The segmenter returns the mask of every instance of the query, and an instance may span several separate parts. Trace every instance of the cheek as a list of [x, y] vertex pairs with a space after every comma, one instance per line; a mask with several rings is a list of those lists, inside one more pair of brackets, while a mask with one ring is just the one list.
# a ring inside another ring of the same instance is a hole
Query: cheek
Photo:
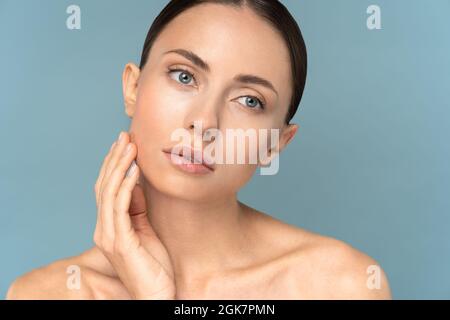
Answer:
[[138, 145], [138, 149], [140, 152], [144, 152], [153, 146], [155, 141], [160, 141], [161, 137], [165, 134], [165, 127], [167, 123], [163, 112], [161, 112], [160, 103], [158, 95], [154, 95], [150, 92], [140, 96], [136, 103], [136, 111], [132, 120], [131, 126], [136, 136]]
[[169, 145], [161, 145], [170, 141], [170, 137], [173, 130], [178, 127], [182, 126], [183, 112], [186, 108], [185, 104], [188, 104], [188, 99], [185, 99], [174, 91], [163, 77], [158, 77], [155, 75], [150, 77], [143, 82], [138, 94], [136, 104], [136, 113], [132, 120], [132, 124], [136, 131], [140, 136], [143, 143], [142, 147], [148, 148], [148, 145], [154, 145], [163, 148]]
[[228, 135], [227, 129], [221, 132], [223, 138], [218, 140], [217, 149], [222, 151], [222, 154], [217, 155], [222, 163], [226, 163], [230, 159], [237, 164], [242, 164], [242, 161], [250, 166], [258, 164], [263, 160], [265, 160], [269, 154], [268, 150], [270, 149], [272, 140], [276, 145], [277, 141], [277, 135], [272, 133], [279, 131], [275, 128], [266, 128], [256, 125], [253, 127], [248, 126], [244, 128], [238, 127], [233, 127]]
[[160, 168], [163, 157], [162, 149], [166, 147], [170, 146], [170, 135], [177, 122], [176, 117], [178, 115], [171, 110], [172, 102], [167, 98], [166, 89], [162, 86], [155, 85], [151, 86], [147, 85], [143, 85], [137, 96], [136, 105], [136, 109], [130, 125], [130, 132], [137, 147], [138, 152], [137, 157], [137, 162], [143, 173], [147, 181], [156, 181], [160, 180]]
[[168, 99], [167, 90], [155, 80], [154, 81], [150, 80], [142, 84], [142, 87], [139, 91], [136, 102], [136, 113], [135, 120], [139, 122], [140, 126], [144, 128], [155, 128], [151, 131], [157, 131], [155, 126], [163, 126], [170, 121], [171, 109], [172, 105]]
[[225, 190], [229, 191], [228, 193], [238, 192], [244, 185], [248, 183], [258, 166], [251, 164], [225, 164], [220, 166], [219, 170], [217, 171], [218, 175], [217, 178], [221, 185], [220, 190]]

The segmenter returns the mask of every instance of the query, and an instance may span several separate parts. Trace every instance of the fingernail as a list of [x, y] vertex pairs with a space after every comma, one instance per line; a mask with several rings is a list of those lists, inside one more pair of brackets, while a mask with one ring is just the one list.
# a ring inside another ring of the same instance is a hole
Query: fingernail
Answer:
[[130, 143], [128, 144], [127, 145], [125, 149], [124, 148], [123, 155], [124, 155], [128, 154], [131, 150], [131, 143]]
[[132, 175], [136, 169], [136, 165], [137, 167], [135, 160], [133, 160], [130, 166], [127, 170], [126, 175], [128, 177]]
[[122, 132], [121, 131], [118, 139], [119, 143], [121, 143], [122, 142], [124, 137], [124, 133]]

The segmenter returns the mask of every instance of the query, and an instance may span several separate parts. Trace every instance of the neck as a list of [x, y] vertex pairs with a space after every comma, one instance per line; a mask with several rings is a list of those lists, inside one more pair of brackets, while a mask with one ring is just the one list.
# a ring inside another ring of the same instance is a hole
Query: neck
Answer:
[[190, 279], [204, 279], [224, 272], [240, 265], [247, 263], [251, 253], [248, 249], [249, 241], [246, 230], [247, 217], [244, 205], [238, 201], [235, 194], [229, 197], [205, 201], [193, 201], [177, 198], [160, 192], [147, 182], [143, 181], [142, 186], [145, 193], [149, 220], [154, 230], [167, 250], [172, 262], [176, 278], [186, 282]]

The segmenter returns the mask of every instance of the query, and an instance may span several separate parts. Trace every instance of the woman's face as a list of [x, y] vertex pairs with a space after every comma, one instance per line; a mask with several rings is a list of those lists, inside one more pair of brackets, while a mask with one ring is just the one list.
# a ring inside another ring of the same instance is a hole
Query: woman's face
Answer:
[[[159, 191], [184, 199], [201, 200], [229, 196], [236, 193], [253, 175], [258, 164], [248, 163], [250, 149], [246, 147], [245, 157], [246, 163], [216, 164], [214, 172], [199, 175], [184, 172], [174, 166], [162, 150], [180, 144], [180, 140], [171, 140], [171, 134], [178, 129], [185, 129], [191, 137], [191, 147], [200, 146], [204, 148], [212, 142], [203, 140], [202, 134], [208, 129], [215, 128], [223, 134], [223, 147], [232, 141], [226, 139], [226, 129], [259, 130], [275, 128], [279, 129], [279, 150], [283, 149], [297, 131], [297, 125], [284, 125], [291, 96], [291, 76], [289, 55], [283, 39], [264, 21], [247, 8], [237, 8], [215, 4], [202, 4], [185, 11], [170, 22], [154, 42], [145, 67], [141, 71], [133, 64], [127, 64], [123, 74], [123, 83], [126, 111], [132, 119], [130, 130], [131, 138], [138, 148], [137, 162], [145, 179]], [[234, 77], [241, 74], [254, 75], [267, 80], [273, 85], [272, 89], [259, 83], [234, 81]], [[180, 49], [192, 52], [209, 66], [208, 70], [183, 55], [181, 51], [166, 53], [168, 51]], [[192, 129], [195, 120], [202, 125], [201, 131]]]

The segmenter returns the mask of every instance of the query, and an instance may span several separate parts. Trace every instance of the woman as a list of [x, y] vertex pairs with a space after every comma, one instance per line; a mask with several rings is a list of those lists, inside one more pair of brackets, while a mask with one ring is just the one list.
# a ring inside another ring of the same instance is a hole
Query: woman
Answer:
[[[197, 148], [190, 144], [182, 151], [173, 152], [175, 145], [172, 135], [175, 130], [183, 128], [202, 151], [209, 143], [203, 134], [213, 129], [223, 132], [227, 129], [279, 129], [279, 138], [274, 148], [268, 148], [269, 159], [274, 159], [294, 137], [299, 126], [289, 123], [301, 99], [306, 77], [306, 51], [300, 31], [294, 19], [280, 2], [271, 0], [246, 1], [171, 1], [155, 20], [147, 35], [139, 67], [131, 63], [127, 64], [123, 73], [123, 90], [126, 114], [132, 119], [129, 132], [122, 132], [105, 158], [95, 185], [98, 213], [94, 238], [95, 246], [78, 256], [60, 260], [19, 277], [10, 287], [6, 298], [69, 299], [390, 299], [390, 290], [385, 274], [373, 259], [341, 241], [307, 231], [280, 221], [237, 200], [237, 192], [263, 163], [208, 163], [203, 152], [203, 163], [195, 163]], [[378, 287], [369, 286], [367, 269], [378, 268]], [[68, 270], [75, 267], [80, 280], [76, 287], [70, 285]]]

